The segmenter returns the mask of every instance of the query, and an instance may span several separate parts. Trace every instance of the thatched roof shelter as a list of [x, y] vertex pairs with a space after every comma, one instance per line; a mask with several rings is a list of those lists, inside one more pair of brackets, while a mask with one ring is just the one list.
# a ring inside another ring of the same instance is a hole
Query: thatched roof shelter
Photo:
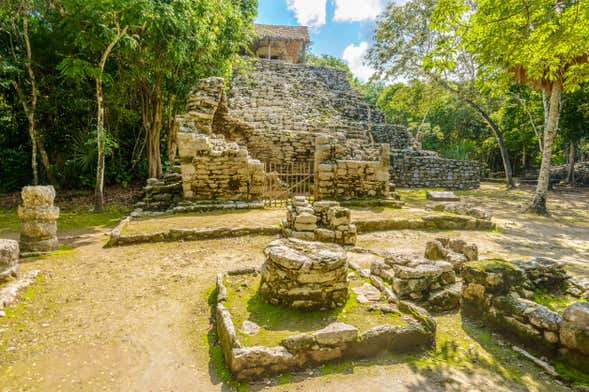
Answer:
[[307, 26], [292, 26], [276, 25], [256, 24], [255, 27], [257, 38], [252, 47], [252, 51], [257, 57], [267, 59], [284, 61], [296, 64], [305, 62], [305, 54], [307, 45], [311, 42]]
[[296, 41], [303, 42], [306, 44], [310, 43], [310, 38], [307, 26], [293, 26], [277, 25], [255, 24], [255, 30], [256, 34], [260, 40], [285, 41]]

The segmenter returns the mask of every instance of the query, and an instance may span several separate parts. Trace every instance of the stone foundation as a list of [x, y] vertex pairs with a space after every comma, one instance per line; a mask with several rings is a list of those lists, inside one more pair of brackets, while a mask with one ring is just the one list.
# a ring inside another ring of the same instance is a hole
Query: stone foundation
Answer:
[[58, 246], [57, 231], [57, 220], [59, 217], [59, 207], [54, 207], [55, 191], [53, 186], [28, 186], [23, 188], [21, 193], [22, 201], [22, 205], [18, 207], [18, 214], [21, 221], [20, 246], [20, 250], [27, 253], [48, 252], [55, 250]]
[[482, 321], [541, 353], [554, 356], [558, 353], [568, 358], [574, 358], [571, 364], [587, 369], [589, 365], [589, 303], [585, 302], [574, 303], [566, 308], [563, 313], [555, 312], [544, 306], [520, 297], [530, 271], [526, 272], [516, 265], [508, 262], [496, 260], [486, 260], [466, 264], [462, 274], [464, 282], [462, 292], [462, 311], [464, 315]]
[[426, 311], [412, 304], [402, 301], [396, 306], [377, 301], [370, 303], [375, 312], [388, 312], [402, 315], [403, 325], [382, 324], [362, 331], [355, 325], [339, 322], [333, 322], [320, 329], [307, 331], [301, 334], [293, 334], [282, 339], [278, 345], [270, 347], [262, 346], [245, 346], [239, 339], [233, 317], [227, 306], [227, 289], [224, 283], [225, 276], [240, 276], [258, 274], [256, 270], [245, 269], [217, 275], [216, 328], [219, 341], [227, 365], [236, 379], [241, 381], [258, 379], [269, 375], [286, 373], [307, 367], [317, 367], [329, 362], [349, 358], [360, 358], [376, 356], [388, 352], [408, 352], [431, 347], [435, 339], [436, 324]]
[[324, 309], [332, 309], [344, 305], [348, 297], [348, 269], [347, 258], [345, 250], [337, 245], [286, 239], [273, 241], [264, 251], [266, 261], [262, 268], [259, 294], [268, 303], [301, 310]]

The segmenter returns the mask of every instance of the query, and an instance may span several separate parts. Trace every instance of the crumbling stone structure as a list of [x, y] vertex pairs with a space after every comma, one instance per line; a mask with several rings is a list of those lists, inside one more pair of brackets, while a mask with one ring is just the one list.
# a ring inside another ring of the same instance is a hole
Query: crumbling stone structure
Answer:
[[19, 268], [18, 264], [19, 258], [19, 246], [17, 241], [6, 239], [0, 239], [0, 284], [4, 283], [12, 278], [16, 278], [18, 274]]
[[59, 208], [53, 205], [55, 197], [55, 189], [51, 186], [28, 186], [23, 188], [21, 192], [22, 204], [18, 209], [18, 214], [21, 221], [20, 246], [20, 250], [27, 253], [48, 252], [55, 250], [58, 246], [57, 231], [57, 220], [59, 217]]
[[371, 273], [381, 278], [390, 285], [397, 297], [421, 302], [427, 308], [433, 311], [448, 311], [458, 307], [460, 299], [460, 285], [457, 281], [456, 274], [451, 263], [441, 260], [430, 260], [411, 254], [400, 252], [386, 254], [384, 261], [374, 261], [371, 266]]
[[382, 113], [364, 101], [358, 92], [351, 88], [345, 73], [339, 70], [288, 63], [283, 61], [260, 60], [255, 62], [247, 72], [236, 74], [226, 88], [224, 79], [216, 77], [201, 80], [195, 87], [189, 99], [186, 113], [177, 117], [179, 158], [181, 167], [184, 198], [191, 200], [256, 200], [262, 194], [265, 178], [264, 163], [301, 162], [315, 161], [316, 188], [315, 192], [318, 199], [341, 198], [389, 197], [389, 184], [391, 179], [401, 186], [438, 186], [463, 189], [478, 187], [478, 166], [471, 162], [440, 159], [435, 153], [416, 149], [413, 138], [406, 130], [386, 123]]
[[280, 239], [269, 244], [264, 251], [266, 259], [261, 271], [260, 296], [267, 302], [274, 305], [279, 305], [299, 310], [330, 309], [343, 306], [348, 299], [348, 267], [346, 251], [338, 245], [304, 241], [293, 239]]
[[[342, 135], [348, 143], [356, 143], [360, 151], [364, 145], [378, 150], [378, 143], [388, 144], [390, 148], [390, 168], [392, 181], [399, 186], [421, 186], [463, 189], [477, 188], [479, 184], [479, 167], [477, 162], [442, 159], [434, 152], [420, 150], [409, 132], [404, 128], [387, 123], [383, 113], [374, 106], [366, 103], [357, 91], [351, 87], [344, 72], [334, 69], [273, 61], [260, 60], [254, 63], [250, 72], [236, 75], [229, 85], [227, 97], [228, 115], [239, 120], [250, 129], [230, 130], [232, 138], [247, 146], [252, 156], [263, 161], [272, 160], [307, 160], [313, 157], [314, 135]], [[228, 134], [219, 128], [218, 132]]]
[[341, 207], [339, 203], [334, 201], [318, 201], [312, 204], [304, 197], [294, 197], [290, 206], [287, 207], [287, 219], [282, 222], [282, 232], [288, 238], [295, 238], [304, 240], [337, 243], [341, 245], [355, 245], [357, 237], [357, 229], [355, 225], [351, 223], [351, 211], [347, 208]]
[[223, 135], [213, 134], [213, 123], [220, 105], [224, 100], [224, 82], [222, 78], [209, 78], [201, 81], [196, 87], [188, 105], [188, 112], [177, 119], [179, 128], [178, 137], [179, 158], [181, 163], [182, 183], [184, 198], [190, 200], [256, 200], [262, 195], [264, 188], [265, 175], [263, 165], [260, 161], [251, 158], [246, 148], [234, 142], [226, 141]]

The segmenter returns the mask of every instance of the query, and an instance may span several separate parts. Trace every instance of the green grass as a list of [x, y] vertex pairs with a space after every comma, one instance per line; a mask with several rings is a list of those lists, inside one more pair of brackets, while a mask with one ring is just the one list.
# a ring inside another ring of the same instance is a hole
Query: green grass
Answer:
[[[58, 228], [60, 232], [72, 232], [90, 230], [94, 230], [100, 228], [114, 227], [123, 217], [127, 215], [129, 211], [123, 208], [110, 208], [101, 213], [96, 213], [89, 211], [61, 211], [58, 223]], [[18, 233], [20, 229], [20, 222], [15, 208], [8, 210], [0, 210], [0, 235], [11, 233]]]
[[6, 233], [15, 232], [19, 231], [20, 224], [19, 219], [17, 213], [15, 209], [8, 210], [0, 210], [0, 235]]
[[24, 310], [27, 305], [33, 302], [38, 294], [39, 288], [38, 284], [43, 281], [43, 277], [40, 273], [39, 275], [37, 275], [33, 284], [26, 288], [24, 292], [20, 294], [18, 303], [15, 306], [5, 307], [4, 310], [6, 314], [5, 317], [6, 320], [20, 316]]
[[92, 229], [110, 227], [116, 226], [121, 219], [128, 214], [129, 210], [122, 208], [114, 208], [110, 209], [106, 209], [104, 213], [96, 213], [89, 211], [73, 211], [61, 212], [58, 223], [58, 227], [62, 230], [69, 230]]
[[[401, 325], [407, 323], [401, 319], [399, 314], [370, 311], [367, 306], [358, 303], [352, 291], [344, 307], [328, 311], [310, 311], [306, 312], [291, 310], [287, 308], [268, 304], [263, 301], [257, 292], [260, 277], [250, 276], [229, 276], [225, 282], [228, 294], [227, 306], [233, 318], [240, 342], [246, 346], [276, 346], [286, 337], [304, 333], [312, 333], [336, 321], [352, 325], [358, 328], [361, 333], [373, 327], [386, 324]], [[260, 332], [253, 337], [240, 332], [241, 325], [246, 320], [252, 321], [261, 327]], [[352, 281], [352, 285], [362, 285], [364, 281]]]

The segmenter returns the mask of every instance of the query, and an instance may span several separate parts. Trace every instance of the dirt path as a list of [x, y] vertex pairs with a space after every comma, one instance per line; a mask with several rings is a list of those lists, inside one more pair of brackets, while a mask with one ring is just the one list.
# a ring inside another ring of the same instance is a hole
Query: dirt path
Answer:
[[[208, 300], [216, 273], [245, 265], [260, 265], [263, 261], [262, 250], [271, 237], [247, 237], [239, 239], [145, 245], [104, 249], [104, 237], [90, 237], [74, 243], [77, 248], [23, 263], [22, 270], [42, 269], [46, 276], [27, 293], [21, 304], [8, 312], [8, 316], [0, 321], [0, 391], [214, 391], [232, 389], [231, 385], [222, 382], [213, 365], [209, 351], [210, 310]], [[439, 317], [438, 350], [425, 354], [388, 356], [378, 359], [330, 365], [290, 377], [281, 377], [250, 386], [251, 390], [314, 391], [368, 390], [373, 391], [559, 391], [567, 389], [551, 380], [528, 362], [519, 358], [497, 337], [493, 337], [486, 331], [461, 320], [459, 313]], [[589, 218], [582, 218], [582, 225], [560, 223], [549, 230], [549, 222], [541, 218], [512, 219], [508, 211], [497, 217], [522, 225], [516, 229], [499, 233], [452, 233], [478, 241], [485, 255], [518, 253], [521, 257], [548, 253], [566, 260], [582, 274], [586, 270], [586, 243], [589, 239]], [[361, 236], [360, 245], [376, 248], [418, 248], [437, 233], [401, 231]], [[534, 242], [545, 240], [552, 247], [546, 250], [536, 246], [522, 247], [524, 240]], [[580, 209], [589, 207], [586, 200]]]

